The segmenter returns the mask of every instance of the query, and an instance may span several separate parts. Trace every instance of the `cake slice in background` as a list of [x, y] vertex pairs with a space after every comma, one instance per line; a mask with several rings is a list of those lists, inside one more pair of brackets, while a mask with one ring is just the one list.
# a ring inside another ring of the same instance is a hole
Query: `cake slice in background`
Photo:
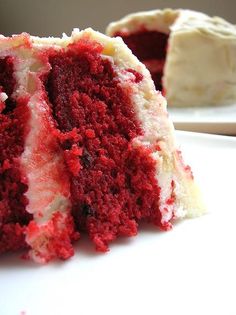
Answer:
[[179, 9], [177, 10], [165, 9], [134, 13], [127, 16], [116, 22], [112, 22], [107, 28], [107, 34], [111, 36], [121, 36], [125, 42], [136, 56], [147, 66], [151, 73], [157, 89], [163, 91], [167, 99], [168, 106], [201, 106], [233, 104], [236, 100], [236, 27], [224, 20], [218, 17], [210, 17], [202, 13], [188, 10]]
[[8, 38], [0, 37], [1, 82], [0, 145], [0, 252], [11, 251], [28, 246], [30, 257], [39, 262], [46, 262], [55, 258], [67, 259], [74, 254], [72, 244], [79, 236], [79, 232], [86, 231], [98, 251], [107, 251], [110, 242], [120, 236], [136, 236], [139, 221], [147, 221], [165, 230], [170, 229], [174, 220], [187, 216], [201, 215], [205, 211], [198, 188], [194, 182], [190, 167], [185, 165], [175, 141], [173, 124], [168, 117], [165, 100], [160, 93], [156, 91], [149, 72], [146, 68], [131, 52], [120, 38], [110, 38], [90, 29], [83, 31], [74, 30], [71, 37], [55, 38], [38, 38], [23, 34]]

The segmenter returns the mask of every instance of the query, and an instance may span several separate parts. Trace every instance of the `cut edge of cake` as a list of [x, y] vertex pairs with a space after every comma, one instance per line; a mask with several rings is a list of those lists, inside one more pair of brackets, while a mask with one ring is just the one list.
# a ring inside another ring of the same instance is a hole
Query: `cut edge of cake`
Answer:
[[[41, 77], [45, 72], [49, 71], [50, 65], [45, 61], [44, 51], [48, 49], [61, 50], [85, 37], [103, 46], [102, 57], [109, 59], [117, 73], [121, 86], [125, 88], [129, 87], [135, 112], [143, 130], [143, 135], [133, 139], [132, 146], [141, 146], [150, 149], [150, 155], [156, 164], [156, 179], [161, 189], [159, 201], [159, 208], [162, 216], [161, 223], [165, 229], [171, 228], [172, 220], [186, 216], [196, 216], [205, 212], [205, 207], [202, 202], [198, 187], [194, 181], [190, 168], [185, 166], [175, 141], [173, 125], [170, 120], [166, 108], [166, 102], [160, 93], [156, 92], [153, 82], [147, 69], [131, 52], [120, 38], [110, 38], [89, 28], [83, 31], [75, 29], [71, 37], [63, 36], [63, 38], [45, 38], [31, 37], [26, 34], [15, 36], [10, 39], [1, 38], [0, 40], [3, 44], [0, 53], [0, 58], [9, 55], [15, 56], [21, 60], [16, 66], [15, 73], [18, 85], [14, 93], [15, 98], [25, 96], [28, 100], [27, 106], [30, 111], [29, 129], [25, 141], [25, 149], [20, 158], [22, 170], [28, 180], [29, 189], [26, 194], [29, 200], [27, 211], [35, 216], [26, 229], [26, 241], [31, 248], [29, 254], [35, 261], [45, 262], [57, 257], [65, 259], [73, 255], [73, 249], [71, 245], [71, 241], [78, 238], [78, 233], [74, 229], [70, 211], [71, 205], [68, 175], [63, 171], [64, 165], [61, 150], [54, 136], [54, 123], [51, 119], [45, 93], [42, 86]], [[134, 85], [135, 77], [133, 70], [141, 74], [144, 78]], [[49, 184], [45, 189], [45, 180]], [[48, 145], [53, 151], [47, 150]], [[133, 71], [126, 72], [127, 68]]]

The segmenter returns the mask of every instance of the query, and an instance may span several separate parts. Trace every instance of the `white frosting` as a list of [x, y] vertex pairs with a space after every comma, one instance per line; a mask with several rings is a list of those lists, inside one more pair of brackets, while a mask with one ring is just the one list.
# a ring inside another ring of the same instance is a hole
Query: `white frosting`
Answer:
[[148, 30], [155, 30], [169, 34], [169, 38], [167, 56], [164, 70], [163, 83], [166, 92], [166, 96], [169, 106], [196, 106], [219, 105], [229, 104], [236, 101], [236, 27], [222, 19], [217, 17], [210, 17], [202, 13], [186, 10], [167, 10], [157, 10], [132, 14], [116, 22], [111, 23], [107, 29], [107, 34], [112, 35], [118, 32], [131, 33], [136, 31], [144, 27]]
[[151, 31], [157, 29], [161, 32], [169, 34], [170, 30], [170, 26], [174, 23], [179, 14], [179, 10], [173, 10], [167, 9], [165, 10], [155, 10], [130, 14], [118, 21], [110, 23], [106, 29], [106, 33], [110, 36], [112, 36], [118, 32], [127, 33], [127, 34], [135, 32], [140, 29], [144, 28]]
[[69, 200], [70, 194], [69, 190], [62, 193], [60, 177], [61, 176], [60, 171], [64, 171], [62, 154], [59, 149], [55, 150], [56, 145], [54, 137], [50, 132], [50, 125], [45, 123], [45, 119], [48, 114], [47, 105], [36, 93], [31, 99], [28, 105], [31, 110], [31, 118], [29, 123], [30, 127], [30, 131], [27, 136], [25, 142], [25, 148], [21, 158], [22, 163], [24, 170], [27, 175], [29, 188], [26, 193], [29, 203], [26, 208], [28, 212], [34, 214], [34, 220], [40, 225], [48, 222], [56, 211], [63, 212], [67, 212], [70, 207], [70, 202]]
[[6, 101], [8, 97], [6, 93], [2, 92], [0, 94], [0, 102], [5, 102]]

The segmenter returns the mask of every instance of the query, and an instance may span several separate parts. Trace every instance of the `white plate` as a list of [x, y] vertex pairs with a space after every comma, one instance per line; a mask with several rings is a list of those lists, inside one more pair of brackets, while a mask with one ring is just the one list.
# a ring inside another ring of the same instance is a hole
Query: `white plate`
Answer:
[[231, 105], [212, 107], [200, 107], [177, 108], [173, 108], [169, 107], [168, 109], [170, 116], [173, 121], [176, 128], [177, 129], [190, 131], [211, 133], [229, 135], [236, 135], [236, 104]]
[[187, 315], [236, 314], [235, 294], [236, 290], [236, 258], [235, 254], [236, 228], [235, 176], [236, 172], [236, 138], [181, 132], [177, 132], [178, 138], [184, 152], [185, 159], [191, 164], [197, 179], [202, 189], [208, 209], [208, 214], [195, 219], [185, 220], [175, 225], [174, 229], [169, 232], [160, 232], [150, 226], [143, 226], [138, 236], [134, 238], [120, 240], [112, 245], [109, 254], [96, 254], [89, 243], [85, 239], [79, 242], [77, 255], [67, 262], [57, 263], [40, 266], [19, 259], [14, 255], [2, 256], [0, 260], [0, 315], [92, 315], [151, 314], [170, 315], [176, 314]]

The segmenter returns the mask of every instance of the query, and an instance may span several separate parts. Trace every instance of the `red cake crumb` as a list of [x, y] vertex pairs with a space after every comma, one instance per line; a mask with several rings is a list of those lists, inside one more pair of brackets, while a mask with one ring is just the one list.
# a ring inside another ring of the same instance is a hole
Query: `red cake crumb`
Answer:
[[143, 29], [137, 32], [131, 34], [123, 33], [118, 32], [113, 35], [116, 36], [120, 36], [131, 50], [136, 57], [146, 65], [149, 70], [150, 71], [157, 90], [162, 91], [162, 82], [163, 70], [166, 57], [168, 37], [168, 35], [157, 31], [149, 31], [143, 28]]
[[[37, 259], [42, 259], [43, 262], [47, 262], [55, 258], [59, 258], [64, 260], [74, 255], [74, 250], [71, 244], [74, 241], [78, 240], [79, 236], [79, 233], [74, 231], [74, 224], [73, 220], [71, 216], [69, 216], [65, 219], [62, 213], [58, 212], [55, 212], [52, 217], [47, 224], [41, 225], [42, 226], [37, 225], [35, 221], [30, 222], [26, 229], [27, 235], [28, 238], [33, 239], [36, 235], [35, 242], [40, 242], [40, 246], [39, 246], [33, 242], [34, 246], [40, 248], [41, 252], [34, 253], [37, 257]], [[50, 239], [52, 240], [49, 242], [45, 242], [45, 239]], [[42, 237], [38, 237], [41, 233]]]
[[134, 74], [135, 78], [133, 82], [135, 83], [139, 83], [141, 80], [142, 82], [143, 76], [142, 74], [138, 72], [133, 69], [127, 69], [126, 71], [130, 72], [130, 73]]
[[24, 100], [15, 100], [10, 96], [13, 92], [15, 84], [15, 80], [13, 74], [13, 57], [7, 57], [0, 60], [0, 92], [8, 94], [8, 98], [5, 103], [0, 112], [0, 253], [5, 251], [16, 250], [26, 246], [24, 238], [24, 226], [28, 224], [32, 216], [25, 211], [25, 208], [28, 202], [24, 194], [27, 190], [27, 184], [19, 167], [18, 157], [22, 154], [24, 146], [25, 130], [25, 124], [28, 114]]
[[[108, 251], [108, 243], [120, 235], [131, 236], [137, 234], [137, 221], [142, 220], [152, 221], [160, 226], [160, 214], [157, 203], [159, 192], [155, 177], [155, 163], [148, 150], [142, 147], [133, 147], [130, 141], [143, 133], [134, 113], [129, 90], [121, 86], [117, 75], [110, 61], [101, 57], [102, 46], [87, 39], [78, 41], [77, 45], [71, 45], [68, 49], [52, 54], [49, 58], [51, 69], [45, 84], [52, 109], [53, 115], [60, 133], [58, 137], [64, 150], [64, 157], [71, 175], [71, 189], [74, 219], [79, 230], [87, 230], [98, 251]], [[136, 84], [142, 80], [142, 75], [132, 71], [136, 78]]]
[[0, 59], [0, 81], [1, 91], [3, 91], [7, 93], [7, 95], [11, 95], [13, 93], [14, 87], [16, 82], [13, 76], [13, 68], [14, 58], [10, 56], [9, 56], [2, 59]]

